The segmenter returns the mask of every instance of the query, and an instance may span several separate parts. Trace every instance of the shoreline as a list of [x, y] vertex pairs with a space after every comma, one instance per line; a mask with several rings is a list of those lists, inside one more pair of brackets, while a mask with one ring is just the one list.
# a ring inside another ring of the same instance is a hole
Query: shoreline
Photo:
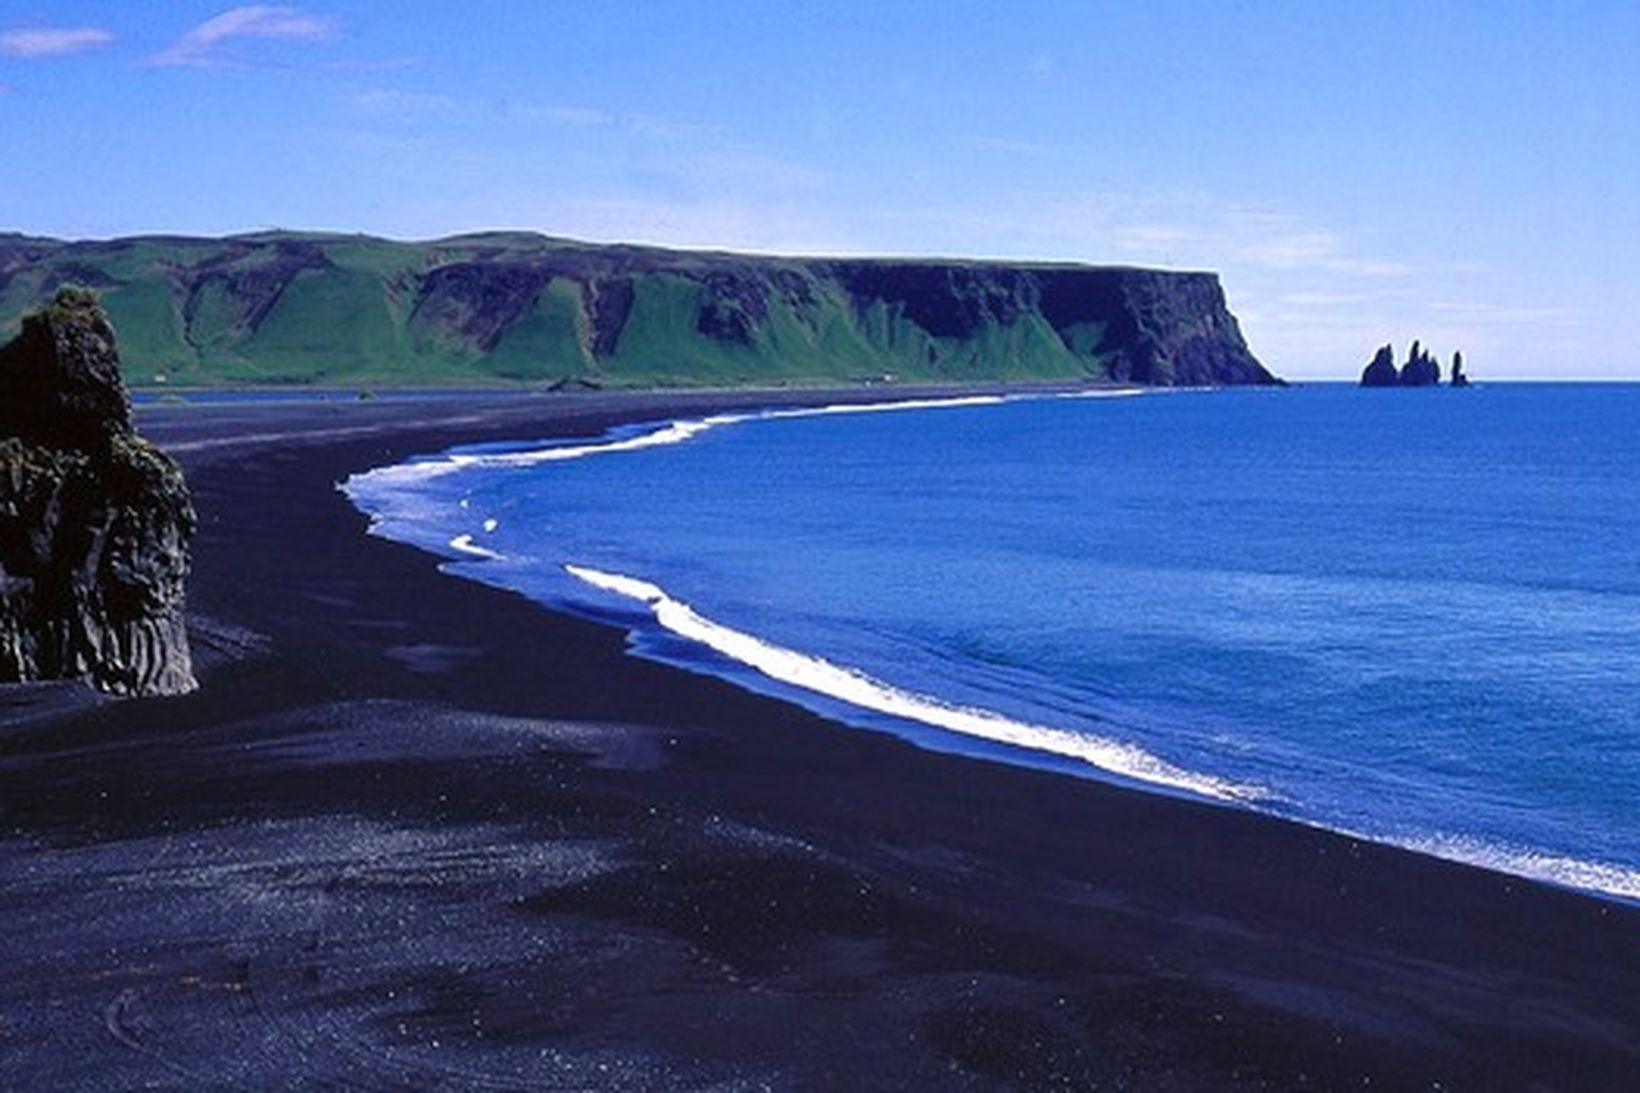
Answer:
[[[437, 570], [438, 557], [375, 537], [333, 483], [349, 472], [484, 439], [590, 435], [614, 424], [770, 402], [755, 396], [584, 396], [342, 404], [324, 413], [293, 407], [145, 408], [139, 427], [184, 460], [201, 514], [192, 602], [203, 689], [182, 699], [100, 705], [0, 735], [0, 898], [16, 922], [0, 953], [17, 972], [0, 996], [0, 1077], [8, 1083], [124, 1087], [147, 1078], [440, 1081], [455, 1085], [794, 1084], [1028, 1086], [1133, 1082], [1155, 1088], [1374, 1083], [1602, 1088], [1640, 1070], [1640, 911], [1620, 904], [1215, 805], [924, 750], [883, 734], [850, 730], [785, 703], [626, 654], [624, 633]], [[255, 1035], [263, 1046], [248, 1063], [223, 1048]]]
[[[691, 615], [687, 633], [654, 617], [653, 627], [728, 660], [734, 670], [720, 671], [643, 650], [649, 627], [622, 627], [632, 656], [719, 679], [860, 731], [887, 732], [924, 749], [1089, 779], [1111, 785], [1246, 808], [1265, 817], [1640, 908], [1640, 870], [1596, 858], [1434, 832], [1397, 838], [1260, 806], [1261, 787], [1238, 784], [1209, 769], [1185, 770], [1135, 744], [1102, 737], [1082, 738], [1056, 727], [1026, 723], [983, 708], [953, 706], [937, 696], [909, 692], [869, 675], [857, 665], [835, 665], [804, 652], [771, 644], [760, 635], [729, 629], [646, 580], [564, 564], [572, 576], [619, 599], [638, 602], [652, 616], [659, 601]], [[592, 438], [521, 437], [516, 443], [487, 441], [482, 452], [464, 452], [468, 445], [413, 456], [410, 461], [356, 472], [342, 484], [343, 494], [370, 519], [371, 533], [426, 550], [448, 562], [505, 561], [464, 533], [437, 548], [379, 531], [378, 521], [392, 522], [391, 513], [373, 510], [356, 492], [380, 479], [420, 479], [479, 465], [516, 467], [689, 443], [714, 428], [841, 413], [898, 412], [994, 405], [1023, 400], [1106, 398], [1184, 392], [1117, 385], [973, 393], [954, 388], [939, 394], [856, 402], [820, 402], [623, 422]], [[530, 597], [541, 609], [601, 622], [599, 613]], [[450, 575], [490, 585], [478, 570], [461, 570]], [[828, 685], [785, 677], [792, 672], [828, 677]], [[719, 647], [722, 640], [740, 647], [737, 651]]]

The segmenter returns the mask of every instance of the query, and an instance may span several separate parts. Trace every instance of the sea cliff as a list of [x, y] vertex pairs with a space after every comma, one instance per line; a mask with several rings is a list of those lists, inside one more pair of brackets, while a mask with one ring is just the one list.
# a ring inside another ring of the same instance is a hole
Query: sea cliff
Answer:
[[133, 382], [177, 385], [315, 383], [347, 384], [528, 382], [623, 387], [885, 382], [1041, 381], [1203, 385], [1279, 383], [1250, 353], [1215, 274], [1067, 264], [937, 260], [789, 258], [590, 244], [525, 233], [484, 233], [411, 244], [363, 236], [271, 232], [215, 239], [157, 236], [78, 242], [0, 235], [0, 330], [67, 282], [96, 288], [121, 332], [126, 371]]

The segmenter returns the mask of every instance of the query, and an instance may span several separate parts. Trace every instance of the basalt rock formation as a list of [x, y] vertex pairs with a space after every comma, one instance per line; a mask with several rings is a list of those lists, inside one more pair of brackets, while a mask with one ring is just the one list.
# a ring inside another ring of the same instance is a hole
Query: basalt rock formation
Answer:
[[1400, 372], [1395, 363], [1393, 346], [1386, 344], [1379, 349], [1362, 373], [1360, 385], [1364, 387], [1394, 387], [1400, 384]]
[[1455, 351], [1452, 359], [1450, 385], [1456, 388], [1468, 387], [1471, 381], [1469, 377], [1463, 370], [1464, 364], [1461, 352]]
[[[1441, 381], [1441, 366], [1432, 354], [1415, 339], [1411, 346], [1406, 364], [1400, 368], [1396, 366], [1393, 346], [1388, 344], [1381, 347], [1363, 370], [1360, 380], [1361, 387], [1415, 387], [1438, 386]], [[1462, 353], [1454, 352], [1451, 384], [1457, 388], [1469, 385], [1469, 379], [1462, 371]]]
[[177, 694], [195, 687], [183, 617], [183, 594], [195, 517], [180, 469], [167, 455], [135, 434], [112, 328], [94, 296], [82, 289], [60, 288], [50, 306], [23, 319], [21, 334], [0, 349], [0, 682], [82, 677], [102, 691], [133, 695]]
[[356, 236], [270, 232], [219, 239], [152, 237], [76, 242], [0, 235], [0, 328], [66, 280], [96, 286], [121, 332], [126, 376], [134, 382], [221, 383], [452, 384], [520, 380], [568, 388], [880, 382], [1081, 381], [1168, 385], [1279, 383], [1249, 352], [1215, 274], [1067, 264], [938, 260], [789, 258], [585, 243], [525, 233], [483, 233], [415, 243]]
[[1441, 376], [1439, 364], [1432, 355], [1415, 340], [1411, 347], [1408, 360], [1401, 370], [1400, 382], [1402, 386], [1434, 386], [1439, 384]]

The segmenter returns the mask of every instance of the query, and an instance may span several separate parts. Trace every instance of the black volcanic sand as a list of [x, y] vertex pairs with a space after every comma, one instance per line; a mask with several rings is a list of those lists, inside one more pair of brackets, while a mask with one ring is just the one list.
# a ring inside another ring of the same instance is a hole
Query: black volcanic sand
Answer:
[[374, 538], [333, 484], [349, 472], [463, 441], [593, 432], [612, 422], [776, 398], [587, 396], [147, 409], [141, 423], [185, 462], [201, 516], [191, 601], [203, 689], [178, 700], [93, 701], [74, 685], [0, 691], [0, 1088], [876, 1088], [1389, 1089], [1640, 1088], [1640, 910], [1232, 810], [930, 752], [624, 654], [622, 634], [438, 572], [431, 556]]

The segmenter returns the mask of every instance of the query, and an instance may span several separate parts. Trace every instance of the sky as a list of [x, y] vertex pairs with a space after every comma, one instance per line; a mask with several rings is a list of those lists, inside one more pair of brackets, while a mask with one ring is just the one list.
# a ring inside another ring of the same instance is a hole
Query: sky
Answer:
[[1461, 351], [1476, 378], [1640, 378], [1640, 4], [1557, 2], [1069, 2], [647, 0], [641, 3], [304, 0], [296, 4], [3, 0], [0, 12], [0, 229], [78, 239], [153, 232], [224, 234], [272, 227], [357, 231], [413, 240], [478, 229], [519, 228], [584, 239], [799, 254], [866, 254], [1062, 260], [1218, 271], [1255, 355], [1288, 378], [1351, 378], [1384, 342]]

